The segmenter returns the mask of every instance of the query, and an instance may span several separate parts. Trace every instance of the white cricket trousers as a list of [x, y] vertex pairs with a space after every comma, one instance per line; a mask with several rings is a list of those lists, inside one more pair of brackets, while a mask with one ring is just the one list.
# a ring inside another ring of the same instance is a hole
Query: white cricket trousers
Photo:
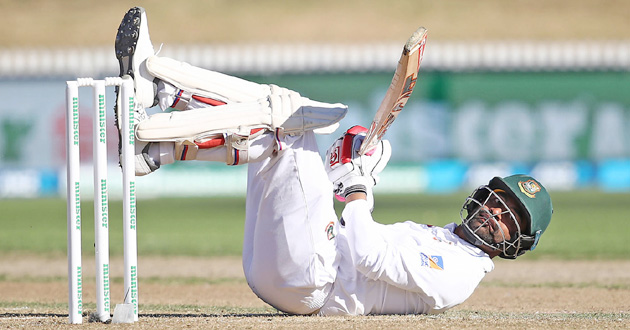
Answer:
[[[328, 180], [313, 132], [308, 131], [299, 136], [277, 136], [270, 131], [250, 141], [247, 188], [246, 213], [243, 253], [243, 267], [247, 281], [253, 292], [270, 305], [284, 312], [295, 314], [315, 314], [323, 305], [332, 289], [336, 275], [337, 259], [333, 229], [337, 220], [333, 205], [332, 185]], [[270, 87], [214, 72], [204, 71], [211, 88], [219, 90], [217, 98], [233, 104], [268, 96]], [[175, 106], [179, 89], [168, 83], [160, 82], [158, 94], [162, 109]], [[207, 149], [199, 149], [194, 160], [226, 162], [227, 156], [226, 146]], [[174, 143], [161, 141], [159, 151], [160, 164], [165, 165], [174, 162]], [[184, 109], [204, 107], [209, 105], [191, 100]]]
[[[284, 312], [295, 314], [310, 314], [318, 311], [327, 299], [336, 276], [337, 265], [334, 235], [331, 231], [337, 220], [333, 205], [332, 185], [328, 179], [317, 146], [314, 134], [310, 131], [300, 136], [281, 136], [283, 149], [248, 165], [246, 213], [243, 254], [243, 266], [247, 281], [253, 292], [270, 305]], [[272, 149], [275, 142], [273, 134], [268, 133], [254, 140], [250, 148], [251, 155], [263, 154]]]
[[[333, 207], [332, 185], [328, 179], [317, 145], [314, 132], [308, 131], [300, 136], [277, 136], [269, 131], [250, 141], [247, 185], [246, 214], [243, 250], [243, 268], [247, 281], [253, 292], [265, 302], [282, 311], [293, 314], [314, 314], [322, 307], [332, 290], [338, 262], [333, 229], [338, 220]], [[225, 146], [198, 150], [195, 160], [225, 162], [227, 157]], [[163, 165], [174, 162], [174, 143], [162, 141], [160, 158]]]

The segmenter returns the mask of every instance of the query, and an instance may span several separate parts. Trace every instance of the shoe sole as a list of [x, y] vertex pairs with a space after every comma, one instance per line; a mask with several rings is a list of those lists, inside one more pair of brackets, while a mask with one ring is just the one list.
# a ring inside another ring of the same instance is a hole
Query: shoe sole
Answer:
[[115, 43], [115, 47], [116, 57], [119, 62], [120, 72], [120, 76], [129, 75], [133, 78], [132, 59], [136, 49], [139, 36], [139, 32], [141, 23], [141, 17], [144, 12], [144, 9], [140, 7], [134, 7], [127, 12], [123, 18], [117, 32]]
[[[118, 59], [120, 72], [119, 76], [122, 77], [128, 75], [134, 78], [134, 74], [132, 66], [132, 60], [138, 43], [141, 19], [144, 9], [140, 7], [134, 7], [127, 12], [123, 18], [118, 29], [115, 41], [115, 48], [116, 58]], [[122, 150], [122, 138], [121, 138], [118, 103], [118, 99], [120, 91], [116, 86], [115, 91], [117, 101], [114, 107], [114, 119], [115, 125], [118, 129], [118, 153], [121, 154]]]

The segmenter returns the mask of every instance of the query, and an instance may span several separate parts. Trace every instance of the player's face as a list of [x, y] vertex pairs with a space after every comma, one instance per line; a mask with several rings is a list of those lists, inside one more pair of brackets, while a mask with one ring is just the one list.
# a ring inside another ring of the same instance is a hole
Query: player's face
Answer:
[[524, 229], [519, 214], [518, 204], [503, 192], [498, 193], [492, 193], [484, 205], [479, 206], [479, 210], [473, 217], [469, 223], [472, 230], [484, 241], [489, 244], [494, 244], [509, 240], [517, 236], [520, 228], [520, 232]]

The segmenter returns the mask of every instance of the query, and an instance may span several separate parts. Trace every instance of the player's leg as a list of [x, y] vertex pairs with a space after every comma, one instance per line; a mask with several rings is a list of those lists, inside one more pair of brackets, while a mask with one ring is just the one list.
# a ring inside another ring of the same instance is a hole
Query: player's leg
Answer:
[[[143, 155], [137, 155], [141, 161], [150, 160], [157, 164], [165, 165], [178, 160], [199, 160], [222, 161], [229, 165], [237, 165], [256, 161], [256, 157], [252, 158], [248, 151], [250, 140], [265, 132], [272, 132], [274, 136], [297, 135], [320, 129], [328, 130], [337, 126], [340, 119], [345, 115], [346, 106], [339, 104], [331, 104], [313, 101], [302, 97], [292, 97], [292, 92], [272, 85], [271, 92], [266, 98], [248, 102], [233, 102], [222, 105], [191, 109], [192, 102], [188, 102], [188, 107], [183, 111], [155, 114], [137, 124], [136, 131], [138, 150]], [[166, 89], [158, 91], [159, 103], [172, 102], [176, 88], [168, 84], [159, 84]], [[276, 148], [282, 149], [281, 140], [275, 139]], [[138, 170], [137, 175], [147, 174], [153, 171], [149, 168], [145, 174]], [[170, 87], [171, 94], [165, 91]]]
[[[274, 307], [290, 313], [305, 314], [316, 312], [327, 298], [336, 275], [335, 245], [333, 228], [336, 220], [332, 202], [332, 187], [326, 176], [313, 132], [309, 130], [293, 135], [284, 134], [279, 130], [264, 129], [260, 131], [249, 131], [239, 135], [234, 133], [210, 136], [207, 140], [196, 139], [194, 145], [165, 141], [154, 144], [158, 153], [152, 157], [165, 164], [180, 160], [200, 160], [230, 163], [239, 155], [243, 163], [249, 163], [245, 234], [243, 254], [243, 264], [248, 282], [256, 294]], [[259, 106], [249, 102], [218, 106], [213, 109], [201, 109], [212, 114], [225, 110], [237, 114], [242, 110]], [[251, 133], [243, 142], [246, 147], [237, 149], [231, 141], [237, 141], [236, 135], [242, 137]], [[236, 116], [239, 121], [245, 121], [241, 116]], [[185, 122], [193, 117], [182, 117]], [[195, 113], [190, 110], [182, 113]], [[192, 120], [191, 125], [199, 121]], [[234, 154], [229, 150], [238, 150]]]
[[[247, 150], [248, 174], [245, 233], [243, 253], [243, 265], [249, 285], [260, 298], [277, 308], [286, 312], [300, 314], [309, 314], [317, 311], [327, 298], [336, 275], [336, 255], [333, 229], [337, 220], [333, 209], [332, 188], [325, 173], [312, 130], [298, 135], [288, 135], [275, 131], [263, 130], [244, 141], [247, 147], [239, 151]], [[193, 149], [195, 153], [187, 153], [174, 142], [154, 143], [159, 154], [152, 156], [164, 164], [174, 162], [177, 158], [224, 162], [228, 162], [230, 147], [218, 136], [219, 141], [214, 147]], [[228, 140], [235, 134], [226, 135]]]
[[[313, 132], [292, 136], [266, 131], [248, 141], [249, 155], [245, 227], [243, 253], [243, 267], [249, 285], [261, 299], [282, 311], [298, 314], [308, 314], [316, 312], [327, 298], [336, 275], [336, 254], [333, 228], [337, 219], [333, 208], [332, 187], [325, 173]], [[198, 150], [195, 159], [200, 160], [225, 162], [227, 148], [223, 145], [218, 147]], [[174, 143], [159, 143], [157, 148], [162, 151], [158, 157], [165, 163], [174, 161]]]
[[[178, 110], [192, 109], [238, 102], [250, 102], [267, 97], [270, 93], [270, 86], [253, 82], [218, 72], [193, 66], [187, 63], [164, 57], [152, 56], [146, 62], [147, 69], [150, 74], [163, 82], [162, 91], [166, 99], [173, 99], [173, 103], [159, 104], [162, 109], [170, 108]], [[172, 91], [170, 85], [177, 90]]]
[[[329, 294], [336, 275], [336, 254], [333, 228], [337, 219], [333, 208], [332, 187], [326, 176], [313, 132], [308, 132], [300, 136], [285, 136], [281, 138], [285, 148], [262, 160], [248, 165], [248, 179], [245, 232], [243, 254], [243, 266], [248, 283], [254, 292], [263, 300], [282, 311], [298, 314], [309, 314], [315, 312], [322, 306]], [[258, 138], [250, 148], [255, 150], [267, 143], [275, 142]]]
[[[274, 85], [260, 84], [217, 72], [193, 66], [187, 63], [164, 57], [155, 56], [148, 29], [147, 17], [143, 7], [134, 7], [127, 12], [120, 25], [116, 36], [115, 49], [120, 68], [120, 76], [129, 75], [134, 79], [134, 83], [136, 98], [136, 107], [144, 109], [159, 104], [162, 109], [170, 108], [178, 110], [193, 109], [242, 102], [253, 102], [263, 99], [285, 106], [290, 103], [284, 98], [290, 98], [292, 103], [299, 103], [305, 107], [317, 108], [320, 103], [301, 97], [298, 93]], [[345, 114], [345, 106], [339, 105], [343, 110]], [[286, 112], [293, 109], [282, 109]], [[157, 92], [159, 84], [161, 91]]]
[[[118, 29], [115, 42], [115, 51], [119, 64], [120, 76], [129, 75], [134, 79], [135, 95], [135, 106], [139, 112], [158, 104], [157, 89], [160, 84], [163, 92], [168, 93], [161, 100], [160, 105], [162, 109], [171, 108], [178, 110], [182, 110], [188, 106], [188, 102], [193, 102], [189, 108], [193, 108], [237, 102], [253, 101], [269, 94], [269, 87], [219, 73], [194, 67], [185, 63], [166, 58], [157, 58], [150, 38], [146, 12], [142, 7], [134, 7], [129, 10], [123, 18]], [[164, 103], [170, 94], [176, 95], [178, 102]], [[170, 86], [164, 89], [164, 83]]]
[[[154, 51], [148, 31], [148, 27], [145, 10], [140, 7], [133, 7], [125, 14], [118, 28], [115, 41], [115, 54], [119, 63], [120, 77], [127, 75], [132, 76], [134, 83], [134, 122], [139, 122], [147, 118], [146, 109], [155, 105], [156, 86], [157, 80], [147, 72], [145, 63], [147, 58], [154, 55]], [[135, 143], [136, 155], [136, 172], [140, 175], [153, 172], [159, 168], [159, 164], [147, 157], [149, 148], [147, 144]], [[117, 86], [116, 93], [117, 100], [114, 111], [115, 124], [118, 130], [118, 151], [120, 156], [122, 146], [120, 112], [119, 88]]]
[[119, 63], [120, 76], [129, 75], [134, 78], [135, 96], [135, 104], [138, 109], [145, 109], [155, 105], [155, 99], [156, 83], [155, 78], [148, 74], [145, 63], [147, 58], [154, 55], [154, 49], [149, 35], [148, 26], [145, 10], [141, 7], [134, 7], [129, 10], [123, 18], [118, 29], [115, 42], [115, 51], [117, 59]]
[[[267, 302], [287, 312], [305, 314], [315, 312], [324, 302], [335, 278], [335, 255], [333, 226], [336, 219], [332, 204], [331, 187], [323, 168], [312, 131], [334, 126], [345, 115], [346, 107], [342, 105], [321, 103], [304, 98], [292, 91], [275, 86], [258, 84], [210, 71], [201, 69], [173, 60], [155, 57], [148, 36], [146, 17], [143, 10], [133, 10], [126, 16], [132, 24], [121, 24], [121, 28], [133, 30], [122, 34], [126, 42], [117, 42], [117, 52], [125, 45], [136, 46], [120, 53], [121, 74], [130, 74], [134, 78], [139, 107], [146, 107], [158, 102], [163, 109], [169, 107], [186, 111], [154, 115], [138, 124], [137, 128], [139, 152], [137, 162], [147, 174], [155, 169], [147, 164], [162, 165], [179, 160], [206, 160], [237, 164], [249, 162], [247, 213], [244, 253], [244, 265], [248, 281], [256, 293]], [[138, 37], [135, 41], [128, 42], [127, 36]], [[154, 90], [155, 77], [157, 81], [158, 91]]]
[[[334, 131], [347, 111], [346, 105], [321, 103], [302, 97], [297, 93], [277, 86], [259, 84], [216, 72], [195, 67], [175, 60], [154, 56], [144, 9], [137, 7], [128, 11], [120, 25], [115, 45], [122, 75], [133, 76], [136, 95], [136, 163], [137, 175], [144, 175], [152, 172], [164, 164], [154, 156], [172, 154], [174, 160], [197, 160], [197, 151], [225, 146], [225, 161], [231, 165], [248, 162], [248, 140], [263, 130], [280, 131], [284, 134], [301, 134], [305, 131], [314, 130], [323, 133]], [[169, 113], [159, 113], [147, 118], [144, 108], [158, 103], [163, 108], [172, 107], [188, 111]], [[200, 153], [202, 160], [204, 154], [216, 154], [217, 150]], [[176, 147], [171, 153], [171, 143]], [[222, 145], [216, 143], [223, 141]]]
[[[164, 81], [158, 84], [157, 98], [159, 104], [172, 106], [187, 105], [180, 111], [155, 114], [139, 122], [136, 127], [136, 135], [138, 142], [137, 158], [139, 163], [137, 175], [149, 174], [160, 166], [179, 160], [201, 160], [224, 161], [231, 166], [250, 162], [251, 158], [248, 151], [249, 140], [267, 131], [271, 131], [278, 135], [300, 135], [307, 131], [326, 131], [334, 130], [347, 111], [347, 106], [340, 104], [331, 104], [314, 101], [303, 97], [293, 91], [273, 85], [262, 85], [206, 70], [209, 83], [205, 86], [251, 87], [239, 96], [242, 101], [236, 102], [229, 98], [224, 98], [225, 103], [213, 105], [222, 94], [214, 93], [212, 99], [208, 98], [209, 92], [205, 92], [204, 97], [193, 95], [184, 101], [182, 89]], [[250, 101], [243, 101], [246, 94], [260, 94], [263, 98]], [[161, 159], [155, 158], [159, 154]]]

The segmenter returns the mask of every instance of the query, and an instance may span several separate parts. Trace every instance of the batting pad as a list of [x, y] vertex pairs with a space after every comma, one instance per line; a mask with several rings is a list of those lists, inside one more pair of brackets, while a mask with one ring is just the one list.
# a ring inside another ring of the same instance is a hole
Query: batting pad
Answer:
[[269, 104], [266, 100], [252, 102], [230, 104], [216, 107], [195, 109], [184, 111], [176, 111], [168, 113], [156, 113], [138, 124], [136, 131], [137, 138], [142, 141], [174, 141], [219, 133], [232, 133], [242, 127], [271, 127], [271, 120]]
[[147, 70], [154, 76], [167, 82], [179, 88], [196, 95], [207, 97], [227, 103], [240, 102], [251, 102], [262, 98], [266, 98], [270, 93], [269, 86], [256, 83], [217, 72], [193, 66], [187, 63], [164, 57], [152, 56], [146, 60]]

